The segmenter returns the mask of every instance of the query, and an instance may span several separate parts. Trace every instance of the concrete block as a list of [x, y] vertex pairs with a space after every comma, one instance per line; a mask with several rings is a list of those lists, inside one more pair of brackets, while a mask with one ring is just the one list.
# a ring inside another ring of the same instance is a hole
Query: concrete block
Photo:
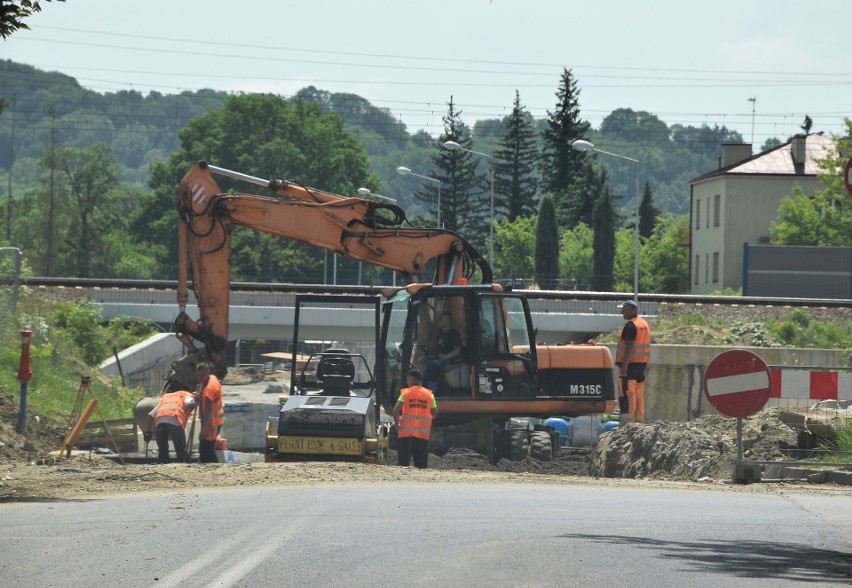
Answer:
[[807, 476], [807, 481], [810, 483], [820, 484], [826, 482], [828, 471], [818, 471]]
[[736, 464], [733, 477], [733, 482], [738, 483], [747, 484], [761, 481], [762, 475], [762, 465], [746, 462], [740, 464]]
[[837, 484], [842, 485], [852, 486], [852, 471], [835, 470], [827, 472], [826, 481]]
[[806, 477], [812, 471], [799, 467], [785, 467], [781, 477], [785, 479], [796, 480], [800, 480]]
[[763, 479], [779, 479], [785, 477], [785, 471], [787, 468], [782, 464], [771, 464], [764, 467], [763, 475]]

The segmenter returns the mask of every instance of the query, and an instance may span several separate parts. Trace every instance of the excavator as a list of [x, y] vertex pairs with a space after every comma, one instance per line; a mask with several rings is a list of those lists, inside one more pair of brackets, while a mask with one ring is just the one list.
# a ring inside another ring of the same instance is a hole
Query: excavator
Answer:
[[[274, 457], [353, 455], [375, 460], [387, 443], [389, 431], [381, 425], [381, 408], [390, 413], [410, 367], [426, 368], [433, 360], [441, 315], [447, 315], [459, 336], [461, 350], [454, 359], [441, 366], [433, 388], [441, 411], [433, 426], [430, 450], [440, 455], [453, 447], [467, 447], [486, 455], [493, 464], [502, 457], [519, 460], [529, 455], [545, 460], [557, 455], [560, 436], [552, 429], [533, 422], [552, 416], [570, 417], [610, 412], [616, 407], [612, 357], [606, 347], [593, 344], [538, 345], [526, 297], [494, 283], [491, 266], [463, 237], [446, 229], [410, 225], [403, 210], [394, 204], [328, 193], [290, 180], [267, 180], [200, 162], [194, 165], [181, 180], [179, 191], [179, 273], [175, 329], [188, 354], [173, 364], [164, 389], [195, 389], [195, 363], [207, 361], [221, 380], [227, 375], [227, 356], [232, 227], [238, 226], [301, 242], [397, 272], [410, 282], [403, 286], [383, 288], [378, 301], [365, 300], [376, 316], [371, 366], [363, 355], [344, 349], [324, 349], [302, 362], [312, 368], [298, 372], [296, 354], [305, 344], [298, 339], [300, 317], [297, 304], [293, 346], [290, 399], [283, 405], [277, 428], [267, 428], [268, 452]], [[221, 191], [213, 174], [265, 188], [266, 195]], [[199, 315], [195, 320], [187, 314], [190, 271]], [[433, 275], [430, 283], [415, 281], [427, 271]]]

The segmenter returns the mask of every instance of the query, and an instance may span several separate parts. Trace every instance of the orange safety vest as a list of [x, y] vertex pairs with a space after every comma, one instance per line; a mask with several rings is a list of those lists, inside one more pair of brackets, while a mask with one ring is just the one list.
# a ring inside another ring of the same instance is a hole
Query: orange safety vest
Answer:
[[[636, 326], [636, 338], [634, 342], [634, 348], [630, 363], [647, 363], [650, 361], [651, 349], [650, 331], [648, 323], [642, 318], [637, 316], [629, 320]], [[624, 360], [626, 343], [620, 333], [616, 353], [616, 363], [622, 364]]]
[[403, 405], [399, 424], [398, 437], [413, 437], [428, 440], [430, 436], [432, 417], [431, 409], [434, 403], [434, 396], [431, 391], [420, 386], [415, 386], [401, 390]]
[[190, 409], [190, 407], [186, 405], [185, 400], [189, 397], [193, 397], [192, 393], [185, 391], [176, 391], [178, 392], [167, 393], [161, 396], [155, 419], [155, 424], [161, 417], [174, 417], [182, 428], [186, 426]]
[[201, 399], [199, 415], [205, 421], [205, 414], [209, 411], [212, 416], [209, 426], [206, 430], [202, 427], [200, 435], [201, 440], [215, 440], [218, 436], [218, 429], [224, 424], [224, 412], [222, 400], [222, 387], [217, 377], [211, 374], [207, 384], [201, 392]]

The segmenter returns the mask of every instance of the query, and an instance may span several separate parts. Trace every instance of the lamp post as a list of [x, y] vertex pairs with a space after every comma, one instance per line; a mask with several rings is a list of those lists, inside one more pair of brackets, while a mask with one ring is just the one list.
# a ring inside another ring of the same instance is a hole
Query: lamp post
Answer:
[[[492, 162], [490, 173], [491, 177], [490, 200], [489, 247], [489, 263], [493, 268], [494, 246], [494, 166]], [[442, 146], [450, 151], [461, 150], [493, 160], [497, 160], [495, 156], [465, 148], [455, 141], [445, 141]]]
[[442, 183], [440, 180], [419, 174], [415, 173], [409, 168], [403, 166], [399, 166], [396, 171], [401, 175], [409, 175], [433, 182], [438, 183], [437, 212], [437, 224], [438, 228], [441, 228], [441, 193]]
[[629, 157], [595, 148], [594, 144], [588, 141], [579, 139], [572, 142], [571, 146], [575, 150], [582, 152], [591, 151], [629, 161], [635, 164], [636, 173], [635, 180], [635, 196], [636, 200], [635, 211], [634, 236], [634, 299], [638, 304], [639, 286], [639, 209], [640, 205], [639, 188], [639, 160]]

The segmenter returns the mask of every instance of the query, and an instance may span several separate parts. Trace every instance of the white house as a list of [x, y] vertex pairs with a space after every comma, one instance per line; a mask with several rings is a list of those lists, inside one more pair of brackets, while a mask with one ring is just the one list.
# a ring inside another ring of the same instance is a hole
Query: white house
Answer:
[[707, 294], [727, 288], [739, 289], [743, 283], [743, 256], [744, 244], [765, 244], [769, 243], [770, 225], [776, 220], [780, 204], [784, 197], [792, 195], [794, 185], [799, 184], [806, 195], [812, 196], [822, 186], [817, 177], [816, 159], [825, 157], [834, 146], [833, 140], [819, 133], [794, 136], [790, 142], [753, 156], [750, 144], [724, 144], [720, 168], [690, 181], [690, 294]]

